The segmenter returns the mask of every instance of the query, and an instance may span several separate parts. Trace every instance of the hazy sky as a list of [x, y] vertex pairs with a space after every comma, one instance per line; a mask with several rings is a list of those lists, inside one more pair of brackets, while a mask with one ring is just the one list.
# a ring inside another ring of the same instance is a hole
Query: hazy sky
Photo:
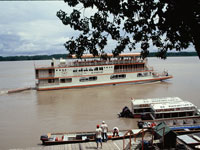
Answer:
[[[68, 26], [63, 25], [62, 23], [56, 15], [57, 11], [61, 9], [67, 12], [71, 12], [72, 8], [68, 7], [63, 1], [0, 1], [0, 56], [26, 55], [35, 55], [50, 54], [67, 53], [63, 45], [69, 38], [79, 34], [73, 30]], [[111, 47], [115, 44], [109, 41], [109, 45], [107, 48], [111, 53]], [[89, 12], [86, 12], [86, 16]], [[192, 47], [190, 50], [194, 50]]]
[[63, 1], [39, 1], [35, 2], [31, 1], [26, 2], [22, 1], [6, 1], [8, 2], [1, 1], [0, 4], [0, 56], [17, 55], [47, 54], [60, 53], [67, 53], [63, 45], [66, 40], [74, 34], [75, 34], [68, 26], [64, 26], [56, 15], [56, 14], [60, 9], [68, 11], [66, 5]]

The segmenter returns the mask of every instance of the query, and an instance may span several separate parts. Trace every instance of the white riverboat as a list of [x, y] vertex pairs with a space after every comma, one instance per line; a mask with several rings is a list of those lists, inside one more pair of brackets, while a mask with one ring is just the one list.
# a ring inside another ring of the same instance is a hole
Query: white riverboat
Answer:
[[156, 98], [140, 99], [132, 99], [131, 103], [132, 107], [132, 109], [133, 117], [136, 118], [147, 117], [149, 118], [153, 111], [152, 108], [155, 104], [160, 104], [173, 103], [182, 102], [183, 100], [178, 97], [164, 97], [162, 98]]
[[160, 98], [144, 99], [140, 99], [132, 100], [132, 112], [134, 117], [140, 117], [144, 121], [139, 121], [138, 126], [141, 127], [141, 125], [146, 126], [147, 126], [153, 123], [155, 124], [159, 124], [161, 122], [165, 122], [168, 126], [173, 127], [184, 126], [188, 126], [200, 125], [200, 116], [199, 111], [195, 105], [188, 101], [183, 100], [178, 97], [167, 97], [165, 98]]
[[35, 76], [37, 80], [36, 85], [36, 90], [47, 90], [68, 88], [81, 87], [93, 86], [102, 85], [132, 83], [143, 83], [147, 82], [160, 81], [172, 78], [172, 75], [169, 75], [167, 70], [160, 74], [154, 71], [153, 67], [148, 67], [147, 63], [147, 59], [140, 59], [140, 53], [125, 53], [115, 57], [111, 54], [107, 54], [103, 60], [101, 56], [95, 57], [91, 54], [84, 54], [81, 59], [76, 59], [75, 55], [72, 55], [72, 58], [67, 60], [61, 59], [59, 64], [56, 64], [56, 61], [53, 59], [50, 66], [35, 67]]

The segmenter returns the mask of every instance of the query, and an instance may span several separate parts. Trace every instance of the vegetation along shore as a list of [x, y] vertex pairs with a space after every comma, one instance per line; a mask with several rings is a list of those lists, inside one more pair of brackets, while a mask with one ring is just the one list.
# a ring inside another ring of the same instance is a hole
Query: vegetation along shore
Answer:
[[[0, 61], [16, 61], [31, 60], [46, 60], [54, 58], [58, 59], [62, 57], [62, 58], [66, 58], [67, 56], [67, 54], [54, 54], [52, 55], [41, 55], [25, 56], [5, 56], [7, 57], [0, 56]], [[192, 56], [197, 56], [197, 53], [195, 52], [170, 52], [172, 53], [167, 53], [167, 57], [177, 57]], [[157, 53], [152, 52], [151, 54], [150, 52], [148, 57], [157, 57], [156, 54]]]

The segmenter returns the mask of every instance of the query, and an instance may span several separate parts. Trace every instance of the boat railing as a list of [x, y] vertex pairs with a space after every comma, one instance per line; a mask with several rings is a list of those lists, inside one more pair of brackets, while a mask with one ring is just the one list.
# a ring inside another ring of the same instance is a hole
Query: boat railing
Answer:
[[75, 67], [82, 66], [89, 66], [104, 65], [110, 65], [119, 64], [123, 64], [138, 63], [144, 63], [144, 60], [138, 60], [132, 59], [130, 60], [109, 60], [111, 61], [102, 60], [86, 61], [74, 61], [74, 62], [69, 64], [70, 67], [77, 66]]
[[[132, 139], [133, 136], [134, 138], [133, 140], [134, 142], [135, 143], [138, 145], [140, 142], [136, 140], [138, 139], [135, 138], [139, 137], [140, 134], [141, 136], [142, 148], [143, 150], [144, 144], [144, 138], [146, 131], [147, 130], [141, 129], [138, 133], [134, 134], [132, 130], [127, 131], [124, 135], [123, 140], [123, 150], [129, 150], [134, 149], [136, 148], [132, 147], [132, 142], [133, 144]], [[129, 136], [129, 140], [127, 146], [125, 143], [125, 137], [128, 136]]]
[[151, 69], [147, 68], [136, 68], [138, 69], [134, 68], [136, 69], [116, 69], [115, 68], [114, 73], [127, 72], [132, 72], [145, 71], [151, 71]]
[[146, 60], [138, 59], [125, 59], [123, 60], [92, 60], [94, 61], [87, 60], [83, 60], [69, 61], [65, 63], [61, 63], [57, 65], [51, 66], [47, 65], [43, 66], [35, 66], [36, 69], [39, 68], [41, 69], [42, 68], [46, 69], [47, 68], [64, 67], [74, 67], [87, 66], [91, 66], [106, 65], [124, 64], [140, 63], [146, 63]]

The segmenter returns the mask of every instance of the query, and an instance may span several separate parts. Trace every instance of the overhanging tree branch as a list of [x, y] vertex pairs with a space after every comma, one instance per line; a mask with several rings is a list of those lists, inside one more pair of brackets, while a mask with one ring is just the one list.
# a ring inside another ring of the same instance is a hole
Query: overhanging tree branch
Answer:
[[[71, 39], [65, 43], [65, 47], [70, 54], [76, 54], [79, 58], [85, 52], [89, 52], [95, 55], [101, 53], [105, 53], [104, 47], [109, 43], [107, 42], [109, 38], [118, 43], [112, 51], [115, 56], [122, 52], [127, 48], [131, 50], [135, 49], [135, 45], [139, 44], [142, 51], [141, 53], [143, 58], [147, 57], [149, 53], [149, 48], [151, 44], [158, 48], [158, 56], [165, 59], [167, 51], [175, 49], [178, 51], [188, 48], [190, 44], [194, 45], [200, 59], [200, 56], [200, 5], [200, 0], [192, 0], [188, 1], [178, 0], [160, 0], [158, 1], [152, 0], [80, 0], [64, 0], [70, 7], [74, 7], [78, 5], [82, 5], [85, 8], [84, 11], [89, 8], [95, 8], [96, 12], [90, 16], [80, 15], [81, 14], [80, 10], [75, 10], [69, 15], [61, 10], [57, 12], [57, 15], [64, 25], [68, 25], [75, 30], [81, 31], [79, 37]], [[125, 32], [130, 36], [123, 36]]]

